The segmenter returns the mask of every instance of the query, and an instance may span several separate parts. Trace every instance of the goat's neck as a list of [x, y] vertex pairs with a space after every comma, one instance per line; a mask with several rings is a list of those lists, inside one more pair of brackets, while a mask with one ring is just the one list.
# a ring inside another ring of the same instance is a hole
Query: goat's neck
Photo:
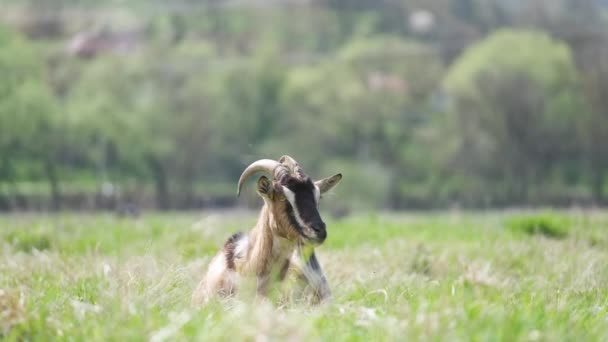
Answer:
[[278, 234], [286, 229], [280, 226], [280, 220], [277, 220], [269, 206], [266, 203], [261, 210], [257, 223], [250, 235], [251, 240], [249, 257], [253, 268], [256, 274], [260, 275], [267, 274], [272, 271], [273, 267], [287, 260], [293, 254], [298, 242]]

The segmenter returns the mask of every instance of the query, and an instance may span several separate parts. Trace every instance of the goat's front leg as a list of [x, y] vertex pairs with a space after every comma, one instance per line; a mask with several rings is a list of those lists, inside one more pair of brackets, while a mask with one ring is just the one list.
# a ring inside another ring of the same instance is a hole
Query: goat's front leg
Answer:
[[317, 259], [313, 248], [309, 246], [302, 246], [296, 250], [292, 259], [292, 266], [297, 275], [300, 280], [310, 287], [313, 292], [313, 301], [315, 304], [329, 301], [331, 298], [331, 291], [328, 282]]
[[267, 296], [268, 295], [269, 279], [270, 281], [268, 274], [263, 274], [265, 275], [258, 275], [256, 279], [257, 280], [256, 289], [257, 295], [263, 298]]

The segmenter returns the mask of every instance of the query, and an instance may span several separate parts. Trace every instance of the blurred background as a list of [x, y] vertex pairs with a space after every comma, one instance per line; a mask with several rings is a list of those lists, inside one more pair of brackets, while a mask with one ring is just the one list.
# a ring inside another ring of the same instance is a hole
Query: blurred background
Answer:
[[0, 210], [111, 210], [135, 212], [141, 209], [179, 210], [242, 206], [257, 204], [252, 188], [238, 202], [235, 196], [237, 178], [245, 166], [257, 159], [291, 155], [316, 179], [341, 171], [345, 176], [334, 197], [323, 204], [337, 214], [359, 209], [497, 208], [502, 207], [596, 205], [608, 203], [608, 0], [75, 0], [2, 0], [0, 14]]

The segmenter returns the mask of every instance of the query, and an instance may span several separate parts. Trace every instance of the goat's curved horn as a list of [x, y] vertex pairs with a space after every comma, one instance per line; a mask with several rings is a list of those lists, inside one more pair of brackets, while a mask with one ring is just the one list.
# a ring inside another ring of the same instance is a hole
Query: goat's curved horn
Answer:
[[280, 163], [288, 167], [288, 169], [299, 177], [301, 178], [305, 176], [303, 171], [296, 160], [291, 157], [287, 155], [283, 155], [279, 160]]
[[257, 172], [266, 172], [270, 174], [274, 179], [274, 173], [277, 167], [282, 167], [281, 163], [274, 160], [266, 159], [261, 159], [256, 161], [251, 164], [244, 170], [239, 179], [238, 184], [237, 193], [237, 197], [239, 196], [244, 183], [249, 177]]

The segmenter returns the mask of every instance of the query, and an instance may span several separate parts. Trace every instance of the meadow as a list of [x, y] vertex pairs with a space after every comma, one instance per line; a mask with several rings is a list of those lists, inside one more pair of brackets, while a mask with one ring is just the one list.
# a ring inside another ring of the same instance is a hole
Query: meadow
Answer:
[[191, 308], [190, 296], [211, 257], [232, 232], [247, 229], [256, 221], [254, 212], [143, 213], [139, 218], [120, 217], [110, 214], [7, 214], [0, 216], [0, 339], [10, 341], [73, 341], [290, 340], [370, 341], [415, 340], [456, 341], [607, 341], [608, 335], [608, 213], [592, 210], [536, 211], [397, 213], [360, 214], [339, 219], [327, 218], [329, 237], [317, 252], [333, 291], [333, 302], [318, 308], [297, 302], [279, 304], [238, 302], [214, 302], [203, 308]]

